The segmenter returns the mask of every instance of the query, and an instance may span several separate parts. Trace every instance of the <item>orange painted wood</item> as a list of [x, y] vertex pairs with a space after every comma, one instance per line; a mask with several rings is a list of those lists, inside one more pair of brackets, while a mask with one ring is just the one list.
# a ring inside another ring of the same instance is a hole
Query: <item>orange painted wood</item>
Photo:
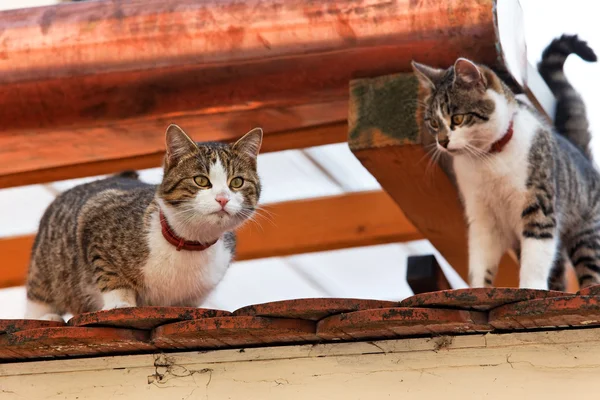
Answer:
[[[468, 281], [468, 260], [466, 230], [463, 209], [456, 189], [443, 171], [439, 168], [427, 169], [428, 156], [420, 144], [413, 145], [391, 146], [379, 148], [353, 150], [356, 156], [397, 203], [407, 217], [437, 249], [464, 280]], [[506, 254], [501, 260], [498, 277], [494, 283], [499, 286], [518, 287], [518, 262]]]
[[564, 292], [527, 289], [507, 288], [473, 288], [469, 289], [446, 290], [419, 294], [410, 297], [400, 302], [400, 307], [438, 307], [471, 310], [477, 310], [486, 311], [507, 304], [519, 302], [528, 300], [567, 296]]
[[380, 308], [390, 308], [396, 306], [397, 302], [361, 299], [339, 298], [309, 298], [305, 299], [297, 299], [273, 302], [247, 306], [237, 310], [232, 314], [236, 316], [252, 316], [300, 319], [317, 321], [331, 315], [369, 309]]
[[126, 328], [147, 330], [151, 330], [161, 325], [187, 320], [219, 317], [231, 315], [231, 313], [226, 311], [200, 308], [186, 307], [133, 307], [131, 308], [121, 308], [94, 312], [77, 315], [69, 320], [69, 325], [74, 326], [102, 326]]
[[[256, 219], [258, 224], [248, 222], [238, 232], [237, 260], [244, 260], [275, 256], [282, 256], [310, 252], [387, 243], [402, 242], [419, 239], [423, 236], [411, 225], [388, 195], [383, 192], [364, 192], [331, 197], [285, 202], [264, 206], [264, 211], [260, 211]], [[24, 284], [28, 267], [33, 236], [0, 239], [0, 253], [3, 257], [0, 267], [0, 288]], [[329, 221], [328, 223], [314, 224], [315, 220]]]
[[537, 299], [506, 305], [495, 309], [490, 312], [489, 321], [494, 328], [504, 330], [511, 330], [564, 327], [573, 326], [600, 326], [600, 297], [594, 296], [569, 296], [543, 299]]
[[0, 262], [0, 288], [23, 285], [25, 281], [29, 265], [30, 255], [35, 236], [29, 235], [27, 236], [0, 238], [0, 254], [2, 254], [2, 259]]
[[[110, 172], [120, 169], [156, 165], [163, 146], [162, 133], [169, 122], [177, 122], [199, 139], [223, 139], [238, 136], [259, 122], [268, 134], [345, 121], [347, 113], [348, 83], [350, 79], [410, 70], [411, 59], [446, 67], [460, 55], [505, 68], [496, 33], [500, 25], [493, 0], [442, 0], [438, 2], [416, 2], [412, 0], [376, 0], [309, 2], [298, 0], [250, 0], [242, 4], [232, 0], [170, 0], [167, 6], [163, 0], [84, 2], [1, 12], [3, 30], [0, 45], [0, 118], [3, 122], [0, 153], [0, 173], [0, 187]], [[516, 0], [504, 0], [503, 4], [518, 4]]]
[[[266, 214], [271, 216], [273, 223], [269, 223], [269, 218], [258, 218], [261, 223], [261, 228], [251, 223], [247, 224], [240, 230], [239, 253], [243, 259], [249, 259], [296, 254], [378, 244], [410, 241], [422, 238], [421, 234], [410, 224], [390, 197], [382, 192], [362, 192], [322, 198], [293, 201], [265, 206]], [[320, 220], [324, 223], [314, 223]]]
[[376, 340], [418, 335], [434, 335], [485, 332], [490, 331], [491, 327], [487, 323], [487, 315], [483, 312], [456, 310], [419, 308], [391, 308], [383, 309], [366, 310], [332, 316], [319, 321], [317, 327], [317, 336], [327, 340], [362, 340], [369, 339]]
[[[84, 356], [114, 354], [129, 354], [155, 350], [156, 348], [149, 343], [149, 332], [136, 330], [109, 328], [62, 327], [43, 328], [21, 331], [0, 336], [0, 348], [14, 354], [20, 359], [40, 359], [73, 356]], [[0, 358], [8, 355], [0, 352]]]
[[261, 153], [309, 147], [342, 142], [346, 140], [347, 130], [346, 118], [347, 110], [347, 101], [309, 106], [245, 112], [238, 117], [221, 115], [204, 117], [200, 120], [195, 117], [178, 116], [145, 123], [121, 124], [116, 126], [63, 129], [32, 135], [21, 132], [4, 133], [0, 137], [0, 159], [6, 161], [0, 165], [0, 188], [106, 174], [132, 169], [141, 169], [161, 166], [164, 156], [165, 130], [169, 123], [176, 122], [197, 141], [219, 141], [230, 142], [236, 140], [253, 127], [260, 126], [265, 132]]
[[315, 334], [315, 323], [312, 321], [296, 319], [282, 319], [245, 316], [210, 318], [163, 325], [155, 329], [152, 334], [152, 343], [162, 349], [188, 349], [236, 347], [319, 341]]

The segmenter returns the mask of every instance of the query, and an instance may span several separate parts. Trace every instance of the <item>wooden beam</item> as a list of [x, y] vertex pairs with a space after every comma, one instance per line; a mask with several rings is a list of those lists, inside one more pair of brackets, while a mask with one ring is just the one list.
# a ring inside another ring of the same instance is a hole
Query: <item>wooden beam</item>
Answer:
[[[364, 192], [324, 198], [285, 202], [265, 206], [257, 217], [257, 223], [250, 222], [243, 226], [238, 233], [238, 249], [237, 260], [244, 260], [276, 256], [284, 256], [302, 253], [414, 240], [421, 239], [422, 235], [417, 230], [405, 217], [393, 200], [385, 192]], [[3, 257], [0, 266], [0, 287], [18, 286], [24, 283], [34, 236], [25, 236], [0, 239], [0, 253]]]
[[[0, 137], [0, 142], [10, 142], [11, 146], [0, 150], [0, 159], [3, 163], [0, 167], [0, 188], [57, 181], [61, 180], [114, 173], [125, 170], [150, 168], [160, 166], [164, 157], [164, 127], [157, 127], [140, 135], [136, 134], [125, 125], [111, 130], [104, 129], [87, 131], [96, 134], [89, 136], [83, 133], [77, 136], [70, 132], [56, 132], [46, 135], [36, 145], [43, 148], [33, 151], [46, 154], [40, 158], [31, 154], [32, 143], [27, 141], [27, 137], [17, 134]], [[347, 121], [340, 122], [283, 131], [265, 131], [261, 153], [344, 142], [347, 136]], [[196, 141], [220, 140], [230, 142], [240, 137], [248, 128], [238, 129], [235, 134], [224, 131], [218, 132], [200, 129], [192, 124], [188, 125], [179, 123]], [[247, 123], [246, 127], [274, 125], [272, 121], [263, 123]], [[45, 163], [49, 157], [56, 159], [56, 163], [52, 165]], [[81, 151], [89, 152], [90, 157], [81, 157]], [[54, 145], [61, 142], [62, 146]]]
[[[431, 162], [422, 142], [430, 139], [421, 135], [417, 115], [418, 82], [412, 74], [399, 74], [370, 79], [352, 81], [351, 87], [351, 104], [349, 120], [349, 145], [354, 154], [398, 204], [408, 218], [437, 249], [464, 280], [468, 282], [468, 261], [466, 227], [459, 195], [451, 179], [452, 171], [446, 168], [450, 176], [434, 164], [427, 166]], [[514, 258], [505, 256], [502, 261], [497, 286], [518, 286], [517, 264]]]
[[[447, 65], [460, 55], [504, 69], [498, 50], [495, 5], [493, 0], [441, 0], [437, 2], [402, 0], [307, 2], [300, 0], [248, 0], [242, 5], [234, 0], [170, 0], [167, 7], [163, 0], [116, 0], [109, 2], [85, 2], [0, 12], [2, 38], [0, 45], [0, 118], [4, 123], [0, 141], [0, 178], [0, 187], [114, 171], [118, 169], [155, 165], [163, 146], [162, 135], [166, 125], [173, 121], [187, 128], [199, 140], [227, 140], [261, 124], [266, 133], [291, 132], [320, 125], [344, 122], [347, 112], [348, 80], [409, 70], [412, 57], [434, 65]], [[501, 9], [517, 0], [504, 0], [496, 8]], [[288, 145], [305, 145], [293, 140]]]

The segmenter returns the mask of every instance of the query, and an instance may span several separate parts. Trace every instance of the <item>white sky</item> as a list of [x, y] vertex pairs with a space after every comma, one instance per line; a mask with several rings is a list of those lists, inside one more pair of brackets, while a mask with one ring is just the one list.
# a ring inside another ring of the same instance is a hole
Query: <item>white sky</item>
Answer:
[[[411, 254], [425, 254], [435, 252], [426, 241], [398, 244], [236, 263], [205, 305], [230, 310], [246, 305], [289, 298], [312, 297], [354, 297], [398, 300], [410, 295], [411, 291], [405, 280], [406, 257]], [[259, 162], [261, 176], [265, 187], [264, 200], [270, 202], [338, 194], [349, 191], [372, 190], [380, 187], [377, 183], [343, 145], [332, 145], [307, 150], [313, 158], [318, 159], [341, 184], [335, 182], [315, 168], [301, 151], [292, 151], [263, 155]], [[529, 62], [536, 63], [544, 47], [555, 37], [565, 33], [577, 33], [600, 54], [600, 31], [598, 27], [598, 3], [594, 0], [520, 0], [525, 14], [526, 36]], [[0, 190], [0, 236], [34, 233], [44, 208], [53, 200], [52, 193], [40, 185]], [[566, 67], [567, 75], [586, 101], [594, 135], [593, 148], [596, 158], [600, 160], [600, 113], [596, 112], [600, 107], [600, 65], [585, 63], [574, 56], [568, 60]], [[23, 316], [24, 288], [0, 290], [0, 318], [18, 318]], [[52, 4], [55, 0], [0, 0], [0, 9]], [[441, 261], [455, 287], [465, 286], [463, 281]], [[160, 180], [160, 174], [155, 170], [143, 172], [143, 177], [150, 182]], [[56, 189], [63, 190], [76, 182], [61, 182], [51, 185]]]

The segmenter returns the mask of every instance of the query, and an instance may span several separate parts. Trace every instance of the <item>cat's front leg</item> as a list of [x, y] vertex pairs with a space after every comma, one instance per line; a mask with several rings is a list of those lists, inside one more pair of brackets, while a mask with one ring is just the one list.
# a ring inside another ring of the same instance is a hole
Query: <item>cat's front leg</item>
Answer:
[[496, 227], [492, 218], [484, 216], [472, 220], [469, 225], [469, 235], [468, 239], [469, 257], [469, 283], [470, 287], [492, 287], [498, 268], [500, 260], [505, 251], [507, 246], [503, 236]]
[[523, 238], [522, 245], [522, 257], [520, 273], [520, 288], [539, 289], [548, 290], [548, 282], [554, 262], [557, 256], [557, 249], [558, 243], [556, 239], [547, 239]]
[[555, 260], [557, 258], [559, 245], [557, 223], [554, 211], [554, 203], [548, 191], [533, 192], [528, 203], [522, 213], [521, 255], [520, 288], [541, 289], [548, 290], [548, 283]]
[[103, 305], [102, 310], [107, 310], [117, 308], [136, 307], [136, 294], [134, 290], [130, 289], [121, 288], [121, 289], [110, 290], [102, 293]]

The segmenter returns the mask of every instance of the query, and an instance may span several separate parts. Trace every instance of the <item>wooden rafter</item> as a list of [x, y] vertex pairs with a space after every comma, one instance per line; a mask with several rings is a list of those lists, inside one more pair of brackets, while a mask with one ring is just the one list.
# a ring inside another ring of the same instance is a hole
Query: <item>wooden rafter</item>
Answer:
[[[421, 239], [422, 235], [404, 216], [392, 199], [383, 192], [364, 192], [317, 199], [293, 201], [267, 205], [257, 218], [257, 223], [246, 223], [238, 233], [238, 249], [237, 260], [243, 260], [346, 248]], [[20, 285], [24, 282], [29, 261], [29, 254], [35, 236], [23, 236], [0, 239], [0, 253], [2, 257], [0, 264], [0, 287], [4, 287]]]
[[[248, 0], [242, 5], [232, 0], [172, 0], [166, 3], [162, 0], [113, 1], [109, 2], [86, 2], [2, 12], [0, 18], [3, 38], [0, 45], [0, 109], [3, 131], [0, 140], [0, 187], [47, 181], [156, 165], [163, 148], [162, 134], [167, 123], [178, 122], [198, 140], [229, 140], [260, 124], [268, 135], [284, 132], [302, 134], [306, 128], [346, 122], [349, 79], [409, 70], [410, 59], [445, 67], [460, 55], [502, 68], [496, 38], [497, 27], [494, 0], [442, 0], [435, 2], [396, 0], [309, 2], [298, 0]], [[334, 140], [328, 134], [315, 136], [307, 143], [300, 139], [280, 142], [277, 149], [328, 143]], [[517, 0], [506, 0], [497, 5], [512, 4]]]
[[[103, 129], [87, 131], [98, 135], [92, 136], [83, 133], [79, 136], [74, 136], [72, 131], [55, 132], [47, 135], [37, 144], [46, 148], [35, 151], [46, 153], [42, 158], [30, 158], [31, 146], [20, 134], [8, 134], [0, 139], [13, 144], [12, 150], [7, 150], [4, 155], [0, 148], [0, 157], [7, 167], [4, 173], [0, 173], [0, 188], [57, 181], [67, 179], [107, 174], [130, 169], [142, 169], [160, 166], [164, 157], [164, 127], [157, 126], [141, 135], [127, 131], [127, 125], [111, 130]], [[341, 122], [322, 125], [317, 125], [291, 130], [265, 132], [261, 153], [331, 144], [345, 141], [347, 134], [347, 122]], [[196, 141], [207, 141], [218, 140], [230, 142], [240, 137], [243, 130], [237, 130], [237, 134], [229, 134], [224, 131], [218, 134], [204, 131], [195, 127], [179, 123]], [[96, 144], [92, 158], [81, 160], [81, 147], [86, 148]], [[51, 166], [45, 162], [49, 156], [59, 162], [59, 155], [62, 160], [60, 165]], [[247, 126], [264, 126], [270, 124], [248, 123]]]

